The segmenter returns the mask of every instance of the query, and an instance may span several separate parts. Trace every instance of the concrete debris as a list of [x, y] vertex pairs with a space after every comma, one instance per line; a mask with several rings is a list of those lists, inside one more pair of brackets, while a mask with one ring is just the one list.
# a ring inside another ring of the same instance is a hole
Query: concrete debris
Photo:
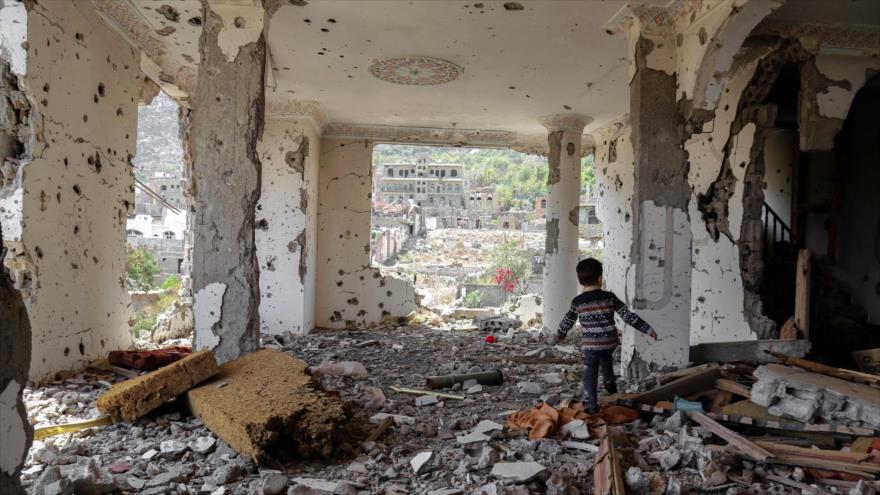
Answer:
[[436, 404], [439, 403], [439, 397], [436, 395], [427, 395], [425, 396], [420, 396], [415, 398], [415, 405], [419, 407]]
[[467, 445], [475, 443], [484, 442], [490, 441], [492, 438], [481, 432], [473, 432], [458, 436], [456, 438], [457, 443], [463, 445]]
[[134, 421], [171, 399], [186, 392], [196, 385], [217, 374], [218, 370], [214, 357], [210, 350], [203, 350], [155, 371], [115, 385], [109, 390], [98, 398], [97, 405], [98, 410], [113, 417], [129, 421]]
[[564, 436], [580, 440], [584, 440], [590, 438], [589, 430], [585, 422], [579, 419], [573, 419], [561, 427], [560, 431]]
[[433, 456], [433, 452], [429, 451], [425, 451], [418, 454], [410, 460], [410, 465], [412, 469], [415, 474], [420, 474], [426, 472], [430, 467], [430, 462]]
[[[213, 381], [187, 392], [187, 401], [193, 413], [203, 421], [207, 427], [240, 453], [254, 458], [261, 462], [270, 458], [275, 447], [287, 444], [290, 453], [301, 457], [326, 456], [332, 453], [337, 428], [344, 422], [346, 415], [343, 403], [339, 398], [320, 389], [314, 378], [307, 373], [307, 364], [273, 349], [265, 349], [224, 364]], [[219, 389], [213, 385], [218, 382], [226, 382], [227, 386]]]
[[216, 438], [206, 436], [202, 436], [195, 439], [195, 441], [191, 445], [192, 450], [197, 453], [206, 455], [210, 453], [214, 448], [216, 444]]
[[526, 395], [541, 395], [543, 392], [543, 388], [540, 383], [524, 381], [517, 383], [517, 388], [520, 393]]
[[500, 462], [495, 464], [490, 472], [491, 476], [508, 480], [512, 480], [520, 483], [529, 481], [547, 469], [537, 462], [525, 462], [519, 461], [517, 462]]
[[264, 478], [262, 484], [262, 495], [279, 495], [285, 492], [288, 484], [288, 477], [273, 472]]
[[475, 326], [482, 332], [506, 331], [511, 328], [516, 329], [522, 327], [522, 322], [517, 318], [513, 316], [503, 314], [499, 315], [480, 315], [475, 317], [473, 321]]
[[767, 407], [770, 414], [791, 418], [806, 422], [832, 422], [863, 426], [880, 429], [880, 392], [866, 385], [778, 364], [761, 365], [753, 374], [758, 379], [751, 391], [751, 398], [756, 404]]
[[361, 363], [349, 361], [343, 362], [325, 362], [315, 368], [312, 368], [312, 372], [321, 375], [348, 377], [355, 379], [364, 379], [368, 377], [367, 369]]

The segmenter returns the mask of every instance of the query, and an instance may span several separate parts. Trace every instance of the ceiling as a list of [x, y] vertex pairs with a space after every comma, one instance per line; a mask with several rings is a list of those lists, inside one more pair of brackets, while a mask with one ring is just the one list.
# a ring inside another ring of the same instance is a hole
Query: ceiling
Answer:
[[[318, 101], [329, 122], [513, 131], [525, 134], [540, 134], [546, 132], [539, 122], [541, 116], [559, 113], [580, 113], [594, 118], [589, 128], [600, 126], [626, 112], [628, 91], [625, 36], [607, 34], [602, 26], [627, 2], [623, 1], [521, 0], [522, 10], [507, 10], [503, 1], [387, 0], [312, 1], [303, 6], [285, 5], [272, 16], [268, 38], [273, 73], [268, 79], [267, 100], [277, 102], [292, 98]], [[464, 69], [460, 77], [450, 83], [428, 86], [409, 86], [380, 81], [368, 71], [374, 60], [399, 56], [427, 56], [445, 59]]]
[[795, 22], [817, 22], [836, 24], [875, 26], [880, 25], [880, 1], [876, 0], [789, 0], [769, 16], [774, 19]]

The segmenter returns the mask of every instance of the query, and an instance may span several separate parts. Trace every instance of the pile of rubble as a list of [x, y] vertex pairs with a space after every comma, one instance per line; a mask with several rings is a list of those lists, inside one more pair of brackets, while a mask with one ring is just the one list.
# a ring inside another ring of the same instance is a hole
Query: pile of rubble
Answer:
[[[523, 331], [488, 344], [482, 331], [445, 325], [442, 329], [395, 325], [371, 331], [329, 331], [306, 335], [263, 336], [263, 347], [273, 356], [262, 384], [280, 369], [309, 365], [312, 377], [300, 382], [318, 397], [319, 406], [304, 411], [311, 429], [334, 425], [329, 431], [328, 450], [299, 452], [298, 445], [317, 445], [292, 435], [258, 453], [236, 442], [224, 425], [241, 419], [197, 410], [195, 417], [180, 397], [137, 419], [38, 439], [29, 453], [23, 480], [31, 493], [159, 493], [477, 494], [682, 493], [872, 493], [880, 466], [872, 449], [880, 446], [867, 412], [844, 424], [799, 422], [776, 404], [797, 396], [796, 388], [786, 388], [777, 374], [775, 390], [791, 390], [791, 397], [776, 394], [769, 409], [749, 400], [763, 385], [767, 366], [705, 365], [653, 377], [643, 383], [620, 383], [629, 392], [603, 398], [605, 409], [600, 417], [587, 416], [579, 409], [581, 364], [575, 348], [546, 346], [534, 335]], [[91, 371], [25, 391], [31, 423], [56, 425], [95, 417], [97, 396], [125, 378], [109, 368]], [[233, 392], [215, 402], [235, 402], [249, 392], [232, 382], [222, 371], [194, 389], [213, 396], [225, 390]], [[261, 395], [283, 407], [300, 394], [262, 388]], [[816, 410], [825, 411], [843, 404], [825, 391]], [[264, 439], [277, 440], [294, 429], [289, 425], [278, 430], [268, 428]], [[857, 399], [840, 406], [867, 411], [869, 402]], [[240, 415], [266, 424], [272, 421], [242, 411]], [[246, 400], [248, 411], [262, 407], [256, 400]], [[816, 421], [843, 415], [814, 414]], [[875, 383], [861, 383], [877, 393]], [[804, 373], [821, 374], [801, 367]]]

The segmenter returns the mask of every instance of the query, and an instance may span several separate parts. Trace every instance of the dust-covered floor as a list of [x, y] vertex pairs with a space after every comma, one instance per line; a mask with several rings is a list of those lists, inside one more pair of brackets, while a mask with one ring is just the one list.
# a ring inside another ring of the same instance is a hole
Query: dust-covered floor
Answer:
[[[580, 400], [580, 363], [575, 346], [550, 347], [531, 333], [521, 332], [512, 340], [485, 343], [483, 334], [464, 325], [439, 328], [399, 326], [370, 331], [322, 331], [307, 336], [263, 337], [263, 347], [276, 347], [315, 366], [328, 362], [358, 361], [368, 370], [366, 378], [321, 375], [325, 387], [358, 404], [347, 428], [355, 432], [348, 443], [337, 445], [338, 457], [271, 466], [259, 466], [239, 456], [178, 404], [173, 404], [133, 424], [122, 423], [36, 441], [29, 454], [23, 480], [30, 493], [103, 493], [114, 491], [141, 493], [205, 493], [524, 494], [531, 493], [568, 494], [593, 493], [593, 453], [564, 447], [560, 436], [530, 442], [524, 433], [490, 428], [489, 439], [464, 445], [457, 437], [470, 433], [477, 424], [487, 420], [503, 425], [509, 413], [530, 408], [542, 401], [553, 404], [566, 400]], [[682, 427], [681, 414], [671, 419], [657, 418], [651, 427], [642, 420], [618, 427], [619, 451], [633, 493], [771, 493], [795, 493], [779, 485], [760, 485], [760, 467], [752, 469], [703, 445], [711, 435], [697, 427]], [[97, 416], [94, 406], [97, 395], [122, 377], [111, 372], [87, 372], [25, 392], [32, 423], [57, 424]], [[417, 406], [418, 395], [394, 392], [392, 386], [424, 388], [426, 376], [496, 369], [503, 371], [504, 385], [440, 391], [465, 396], [465, 400], [440, 399], [437, 403]], [[537, 474], [523, 472], [523, 479], [492, 477], [493, 465], [506, 462], [535, 462], [545, 469]], [[368, 421], [376, 412], [404, 416], [374, 444], [361, 445], [361, 437], [377, 426]], [[415, 473], [411, 460], [428, 451], [431, 458]], [[792, 469], [779, 466], [782, 475], [791, 474]]]

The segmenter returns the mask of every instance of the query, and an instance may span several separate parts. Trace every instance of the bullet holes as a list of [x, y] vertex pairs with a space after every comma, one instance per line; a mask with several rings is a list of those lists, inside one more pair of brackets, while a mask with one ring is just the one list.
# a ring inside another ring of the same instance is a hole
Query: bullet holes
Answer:
[[81, 195], [82, 193], [80, 186], [78, 184], [74, 184], [73, 187], [74, 192], [78, 195]]
[[236, 28], [241, 29], [242, 29], [246, 27], [246, 21], [242, 16], [238, 16], [234, 19], [233, 23]]
[[524, 9], [523, 5], [518, 2], [506, 2], [502, 5], [506, 11], [520, 11], [524, 10]]
[[105, 95], [105, 87], [103, 83], [99, 83], [97, 89], [98, 94], [100, 97], [104, 97]]
[[179, 18], [179, 12], [173, 7], [167, 4], [163, 4], [155, 11], [164, 16], [168, 20], [174, 22], [178, 22]]
[[42, 259], [44, 255], [42, 250], [39, 246], [35, 246], [34, 250], [35, 252], [35, 253], [39, 259]]
[[75, 35], [75, 39], [80, 42], [84, 42], [84, 36], [82, 33], [76, 32]]
[[202, 21], [201, 17], [196, 16], [186, 20], [189, 25], [197, 27], [202, 25]]

